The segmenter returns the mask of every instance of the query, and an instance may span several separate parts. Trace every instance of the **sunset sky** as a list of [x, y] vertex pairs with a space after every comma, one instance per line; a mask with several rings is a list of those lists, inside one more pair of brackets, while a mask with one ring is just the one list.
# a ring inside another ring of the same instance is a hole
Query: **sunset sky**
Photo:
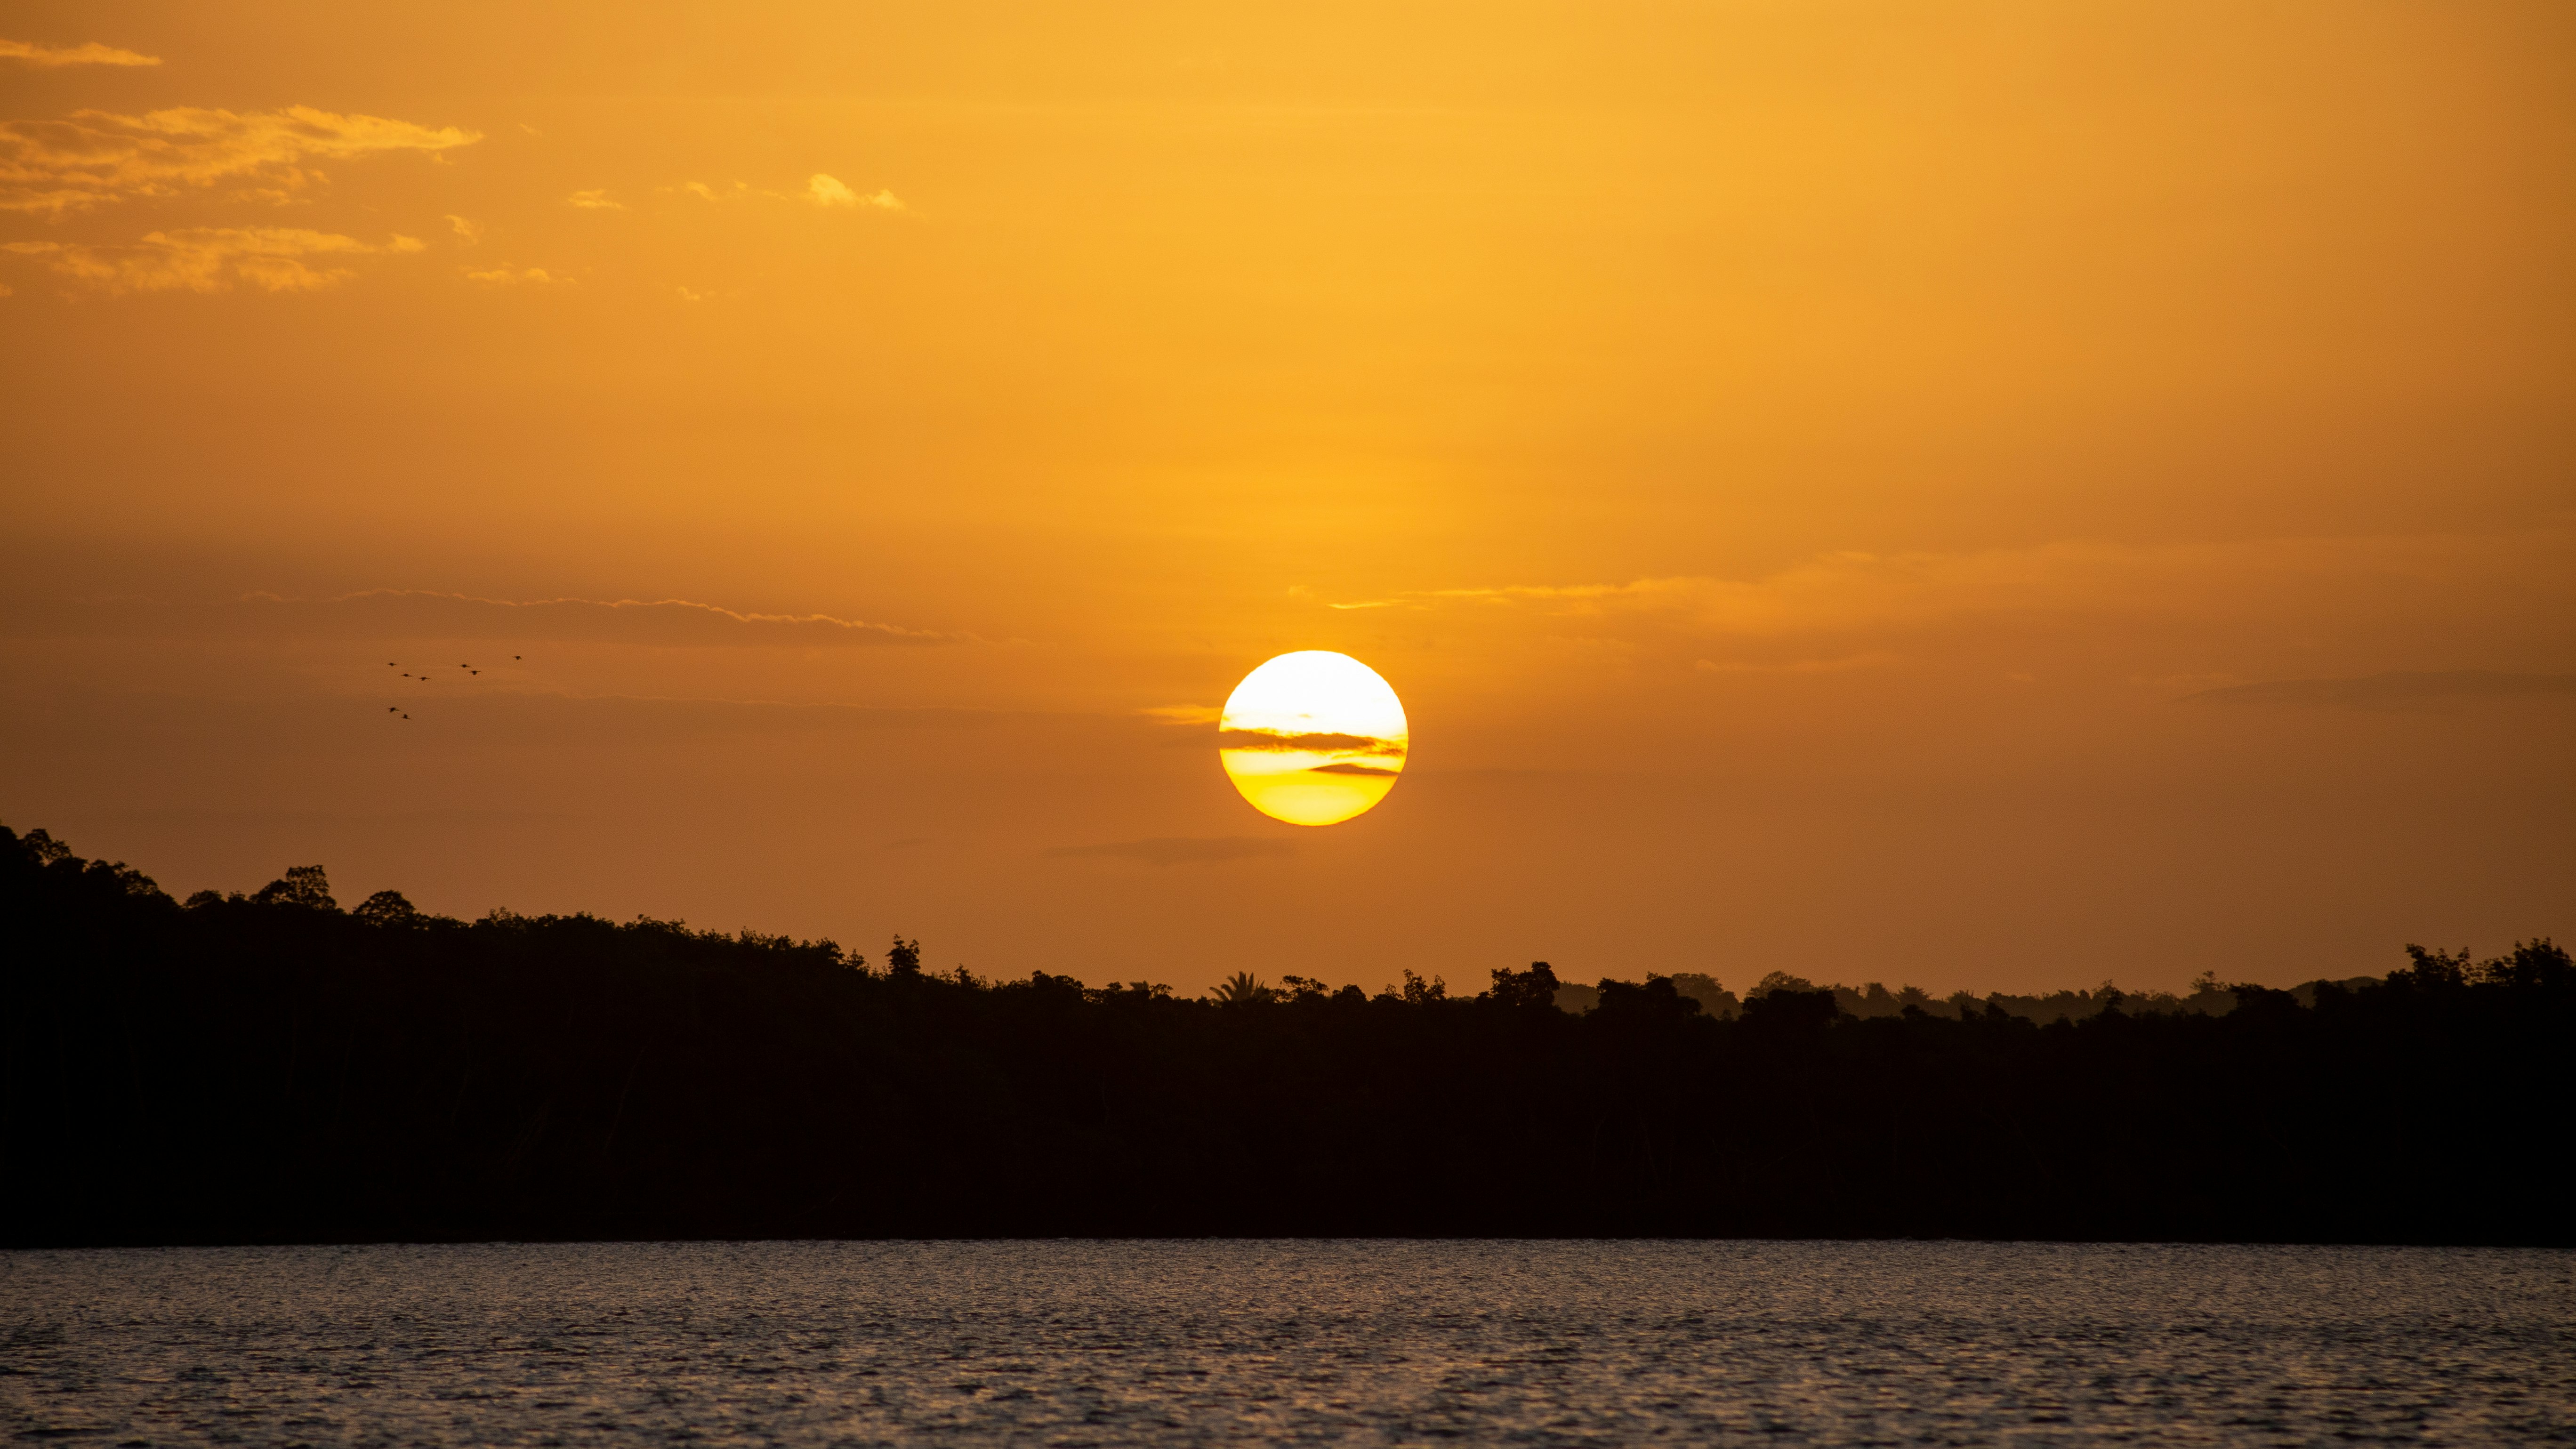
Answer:
[[[1381, 987], [1407, 968], [1463, 987], [1540, 958], [1571, 980], [1702, 970], [1738, 991], [1768, 971], [1979, 992], [2381, 973], [2409, 941], [2490, 952], [2576, 921], [2576, 8], [2544, 3], [2029, 3], [553, 5], [82, 4], [0, 8], [0, 819], [139, 866], [178, 895], [324, 863], [343, 905], [388, 886], [441, 913], [588, 911], [833, 937], [876, 958], [899, 930], [937, 967], [1208, 986], [1238, 969]], [[1253, 811], [1218, 765], [1216, 710], [1255, 665], [1306, 648], [1352, 654], [1394, 686], [1411, 733], [1400, 784], [1364, 817], [1307, 829]]]

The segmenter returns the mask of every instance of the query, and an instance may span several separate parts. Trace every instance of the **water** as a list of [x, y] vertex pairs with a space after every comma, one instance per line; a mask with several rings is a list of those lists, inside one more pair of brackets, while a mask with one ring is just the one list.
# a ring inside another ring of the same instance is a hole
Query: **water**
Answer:
[[102, 1444], [925, 1444], [1482, 1443], [2091, 1444], [2523, 1443], [2576, 1441], [2576, 1254], [2544, 1251], [2236, 1247], [1642, 1242], [1076, 1242], [615, 1244], [0, 1253], [0, 1432]]

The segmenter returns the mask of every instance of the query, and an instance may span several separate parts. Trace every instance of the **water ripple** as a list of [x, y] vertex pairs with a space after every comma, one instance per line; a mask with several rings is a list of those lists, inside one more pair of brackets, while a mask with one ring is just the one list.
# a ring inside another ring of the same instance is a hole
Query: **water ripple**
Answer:
[[1325, 1444], [1743, 1442], [1804, 1445], [2407, 1444], [2576, 1442], [2576, 1254], [2551, 1251], [1920, 1243], [1081, 1241], [1070, 1242], [483, 1245], [0, 1253], [0, 1425], [32, 1442], [359, 1445]]

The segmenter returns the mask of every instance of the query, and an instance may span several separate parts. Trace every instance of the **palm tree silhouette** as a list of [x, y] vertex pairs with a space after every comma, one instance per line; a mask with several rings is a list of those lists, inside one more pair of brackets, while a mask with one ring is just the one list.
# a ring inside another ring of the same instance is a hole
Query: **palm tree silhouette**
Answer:
[[1274, 992], [1268, 985], [1246, 971], [1239, 972], [1213, 990], [1212, 995], [1219, 1003], [1228, 1005], [1267, 1001], [1273, 998]]

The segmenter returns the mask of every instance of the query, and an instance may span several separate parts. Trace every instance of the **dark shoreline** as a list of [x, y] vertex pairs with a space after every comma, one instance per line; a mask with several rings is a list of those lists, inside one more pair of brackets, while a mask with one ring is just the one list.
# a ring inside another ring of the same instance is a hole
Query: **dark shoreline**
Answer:
[[379, 900], [347, 913], [287, 880], [258, 897], [175, 902], [135, 873], [11, 833], [0, 844], [0, 1171], [0, 1244], [18, 1247], [865, 1239], [1224, 1238], [1913, 1240], [2576, 1246], [2564, 1185], [2576, 1140], [2576, 967], [2545, 941], [2487, 963], [2426, 952], [2381, 982], [2291, 994], [2239, 986], [2225, 1015], [2106, 1012], [2044, 1026], [1997, 1011], [1850, 1019], [1822, 992], [1774, 991], [1720, 1022], [1664, 982], [1604, 983], [1589, 1014], [1558, 1012], [1552, 974], [1502, 971], [1480, 996], [1290, 989], [1224, 1005], [1043, 974], [1000, 984], [864, 965], [832, 944], [577, 917], [435, 920]]

